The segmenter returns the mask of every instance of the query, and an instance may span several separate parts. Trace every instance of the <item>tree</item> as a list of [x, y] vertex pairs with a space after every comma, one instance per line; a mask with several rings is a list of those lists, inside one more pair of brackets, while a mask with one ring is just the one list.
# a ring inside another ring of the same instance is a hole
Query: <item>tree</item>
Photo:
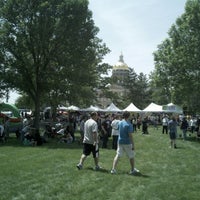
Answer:
[[131, 68], [130, 67], [130, 72], [128, 77], [125, 81], [124, 85], [128, 92], [128, 94], [125, 98], [126, 102], [126, 105], [128, 105], [128, 103], [132, 102], [138, 107], [142, 109], [143, 108], [151, 102], [151, 94], [149, 86], [148, 80], [145, 74], [141, 73], [139, 75], [135, 73], [135, 71]]
[[200, 0], [187, 0], [185, 8], [185, 12], [182, 16], [177, 19], [175, 25], [174, 23], [168, 32], [169, 38], [165, 40], [162, 44], [158, 46], [158, 50], [154, 54], [155, 65], [155, 69], [154, 73], [152, 77], [156, 89], [159, 88], [156, 92], [161, 91], [161, 96], [165, 95], [166, 99], [164, 100], [169, 100], [169, 96], [173, 102], [183, 106], [187, 108], [190, 113], [195, 113], [200, 112], [200, 103], [198, 99], [200, 98], [200, 80], [200, 36], [199, 32], [200, 28]]
[[79, 0], [75, 1], [71, 0], [51, 0], [47, 1], [39, 0], [10, 0], [10, 1], [0, 1], [0, 19], [1, 23], [0, 42], [0, 64], [1, 72], [6, 72], [3, 77], [3, 81], [9, 87], [28, 95], [33, 101], [35, 109], [35, 127], [39, 128], [39, 114], [41, 103], [43, 97], [49, 97], [53, 104], [57, 104], [61, 99], [66, 98], [71, 103], [72, 101], [81, 102], [81, 99], [88, 99], [89, 96], [93, 97], [93, 93], [92, 88], [97, 85], [99, 70], [103, 67], [100, 64], [104, 56], [109, 50], [96, 35], [99, 30], [94, 26], [94, 22], [92, 18], [92, 13], [88, 8], [88, 0]]
[[15, 102], [16, 107], [18, 108], [22, 108], [27, 109], [25, 108], [33, 110], [34, 106], [32, 100], [25, 94], [23, 94], [23, 95], [17, 98]]
[[152, 91], [152, 96], [153, 100], [159, 104], [166, 104], [172, 101], [172, 97], [170, 91], [170, 90], [172, 87], [172, 81], [170, 77], [172, 77], [172, 74], [170, 70], [169, 71], [169, 66], [172, 66], [171, 60], [172, 62], [171, 55], [171, 42], [169, 39], [165, 39], [162, 44], [158, 45], [158, 51], [154, 53], [155, 67], [155, 71], [150, 74], [150, 86], [153, 92]]

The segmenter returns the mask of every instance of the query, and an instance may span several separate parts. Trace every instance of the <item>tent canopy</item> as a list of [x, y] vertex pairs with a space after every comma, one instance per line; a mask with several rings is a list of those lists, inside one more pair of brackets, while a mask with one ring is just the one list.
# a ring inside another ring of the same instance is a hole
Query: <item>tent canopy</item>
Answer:
[[130, 103], [130, 105], [126, 107], [123, 111], [134, 112], [140, 112], [142, 111], [138, 108], [132, 103]]
[[68, 109], [69, 108], [64, 106], [60, 106], [56, 109], [60, 110], [67, 111]]
[[4, 103], [0, 103], [0, 109], [1, 113], [3, 111], [12, 111], [14, 117], [19, 118], [20, 118], [20, 114], [19, 110], [15, 105]]
[[106, 112], [120, 112], [123, 110], [121, 110], [116, 106], [112, 103], [105, 109], [103, 110]]
[[83, 109], [80, 110], [83, 111], [94, 112], [103, 111], [102, 109], [96, 106], [90, 105], [90, 107]]
[[141, 111], [146, 112], [163, 112], [162, 106], [154, 103], [153, 102], [151, 103], [143, 110]]
[[67, 106], [67, 110], [76, 111], [80, 110], [80, 108], [76, 106], [72, 105], [68, 107]]

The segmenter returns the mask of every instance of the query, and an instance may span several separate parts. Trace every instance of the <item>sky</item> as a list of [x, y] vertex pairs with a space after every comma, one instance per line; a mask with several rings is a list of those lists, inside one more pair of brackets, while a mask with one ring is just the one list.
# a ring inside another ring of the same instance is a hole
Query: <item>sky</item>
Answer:
[[[171, 26], [175, 23], [177, 18], [181, 16], [184, 12], [185, 4], [187, 0], [117, 0], [89, 0], [89, 8], [92, 12], [95, 25], [99, 28], [99, 32], [97, 36], [101, 39], [111, 51], [105, 56], [103, 61], [111, 65], [116, 65], [122, 52], [124, 58], [124, 62], [130, 67], [134, 69], [137, 74], [142, 72], [147, 75], [154, 70], [153, 52], [157, 50], [157, 46], [168, 37], [168, 32]], [[8, 103], [14, 103], [18, 96], [15, 92], [11, 92]]]
[[93, 17], [95, 24], [100, 30], [98, 35], [111, 51], [110, 53], [105, 56], [104, 61], [112, 65], [116, 64], [119, 59], [120, 54], [122, 53], [124, 57], [124, 61], [129, 67], [134, 68], [135, 72], [138, 74], [142, 72], [147, 75], [154, 70], [153, 52], [157, 50], [157, 46], [168, 37], [168, 32], [171, 26], [175, 23], [177, 18], [181, 16], [184, 12], [186, 0], [122, 0], [89, 0], [89, 8], [93, 13]]

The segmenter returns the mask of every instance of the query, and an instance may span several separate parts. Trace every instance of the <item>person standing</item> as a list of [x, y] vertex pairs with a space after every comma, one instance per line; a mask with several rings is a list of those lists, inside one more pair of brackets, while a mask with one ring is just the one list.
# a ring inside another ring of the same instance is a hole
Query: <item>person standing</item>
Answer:
[[68, 130], [73, 139], [73, 143], [75, 140], [75, 136], [74, 133], [75, 135], [76, 125], [76, 120], [74, 114], [75, 113], [69, 113], [68, 122]]
[[110, 116], [108, 113], [105, 117], [105, 119], [102, 123], [101, 125], [102, 141], [102, 148], [107, 148], [108, 145], [107, 145], [109, 137], [111, 136], [111, 132], [112, 130]]
[[117, 173], [116, 170], [117, 165], [120, 158], [123, 154], [123, 152], [125, 152], [129, 158], [131, 169], [129, 174], [134, 175], [138, 173], [140, 171], [135, 168], [134, 153], [134, 143], [132, 135], [133, 133], [133, 127], [129, 120], [130, 114], [129, 112], [125, 111], [123, 114], [123, 119], [119, 124], [119, 133], [118, 146], [116, 154], [115, 158], [114, 156], [113, 164], [111, 172], [111, 174], [115, 174]]
[[83, 168], [84, 161], [86, 160], [87, 156], [89, 156], [92, 152], [93, 156], [95, 165], [95, 170], [99, 170], [100, 168], [98, 164], [99, 160], [98, 161], [99, 156], [98, 137], [98, 126], [96, 120], [97, 122], [98, 115], [96, 112], [92, 112], [89, 119], [85, 122], [84, 129], [83, 147], [83, 152], [81, 156], [80, 160], [76, 167], [80, 170]]
[[142, 120], [142, 134], [149, 134], [148, 129], [148, 117], [147, 116], [143, 118], [145, 119]]
[[81, 120], [80, 123], [80, 136], [81, 136], [80, 141], [81, 145], [83, 143], [84, 133], [84, 126], [87, 119], [88, 119], [86, 115], [84, 115]]
[[189, 125], [186, 118], [184, 117], [181, 123], [181, 126], [180, 127], [182, 131], [182, 135], [184, 141], [185, 140], [187, 139], [187, 130]]
[[120, 120], [119, 119], [119, 115], [115, 115], [113, 121], [111, 123], [112, 131], [111, 136], [112, 134], [112, 149], [118, 150], [117, 149], [117, 145], [119, 133], [119, 124]]
[[134, 116], [133, 115], [132, 122], [134, 131], [137, 132], [137, 118]]
[[196, 121], [194, 117], [192, 117], [189, 122], [190, 126], [191, 130], [190, 128], [192, 134], [193, 133], [194, 133], [196, 125]]
[[168, 134], [168, 119], [167, 115], [165, 115], [162, 120], [162, 125], [163, 127], [162, 132], [164, 135], [164, 133]]
[[171, 117], [173, 118], [169, 121], [168, 126], [170, 139], [171, 141], [170, 140], [171, 148], [177, 148], [176, 143], [177, 128], [177, 122], [175, 118], [176, 117]]

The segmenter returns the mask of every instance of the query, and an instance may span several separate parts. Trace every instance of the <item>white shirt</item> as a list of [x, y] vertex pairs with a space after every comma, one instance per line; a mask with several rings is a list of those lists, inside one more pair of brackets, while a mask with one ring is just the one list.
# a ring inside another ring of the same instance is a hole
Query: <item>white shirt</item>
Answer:
[[91, 144], [95, 144], [93, 143], [97, 141], [94, 141], [94, 139], [93, 134], [96, 133], [97, 135], [97, 140], [98, 138], [98, 126], [96, 121], [91, 118], [89, 119], [85, 122], [84, 129], [84, 136], [83, 143]]
[[162, 120], [162, 122], [163, 126], [167, 126], [168, 124], [168, 118], [166, 117], [165, 116]]
[[112, 137], [114, 135], [119, 135], [119, 125], [118, 127], [120, 120], [116, 119], [114, 119], [111, 124], [112, 130], [112, 135], [111, 133]]

